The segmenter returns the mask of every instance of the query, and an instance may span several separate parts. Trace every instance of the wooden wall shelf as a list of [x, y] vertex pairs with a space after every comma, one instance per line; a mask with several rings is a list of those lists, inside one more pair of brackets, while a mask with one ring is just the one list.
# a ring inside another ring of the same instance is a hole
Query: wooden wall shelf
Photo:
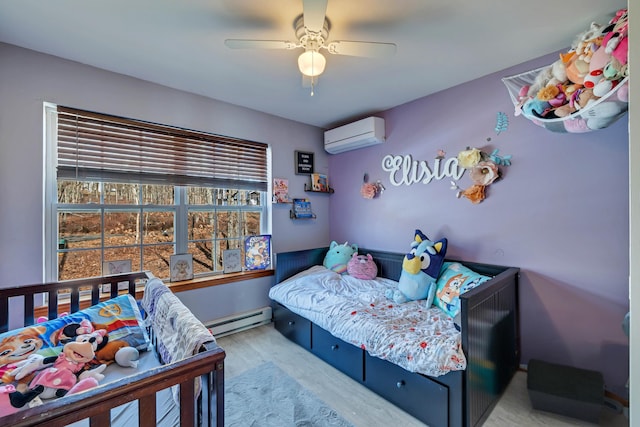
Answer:
[[304, 191], [306, 192], [321, 193], [326, 194], [330, 194], [334, 193], [334, 189], [330, 187], [329, 187], [328, 191], [323, 191], [313, 190], [308, 184], [304, 184]]

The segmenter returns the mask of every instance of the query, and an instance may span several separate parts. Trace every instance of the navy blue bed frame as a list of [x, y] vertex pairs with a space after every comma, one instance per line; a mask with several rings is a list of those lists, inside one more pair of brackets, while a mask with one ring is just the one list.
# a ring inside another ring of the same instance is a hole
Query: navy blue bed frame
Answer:
[[[274, 321], [276, 329], [295, 342], [301, 345], [423, 422], [433, 427], [473, 427], [482, 425], [506, 388], [519, 366], [520, 360], [520, 342], [518, 304], [518, 286], [519, 268], [459, 261], [476, 272], [493, 277], [491, 280], [461, 296], [461, 314], [460, 321], [463, 350], [467, 358], [467, 370], [455, 371], [439, 377], [431, 377], [407, 371], [386, 361], [372, 357], [356, 347], [334, 338], [330, 344], [333, 351], [341, 346], [343, 355], [325, 354], [322, 349], [326, 336], [332, 337], [325, 331], [293, 313], [279, 303], [273, 302]], [[275, 284], [280, 282], [314, 265], [321, 265], [328, 248], [324, 247], [299, 251], [278, 253], [275, 257]], [[360, 248], [359, 253], [372, 255], [378, 267], [378, 276], [398, 280], [401, 273], [403, 254]], [[353, 353], [362, 351], [362, 357], [358, 354], [353, 358]]]

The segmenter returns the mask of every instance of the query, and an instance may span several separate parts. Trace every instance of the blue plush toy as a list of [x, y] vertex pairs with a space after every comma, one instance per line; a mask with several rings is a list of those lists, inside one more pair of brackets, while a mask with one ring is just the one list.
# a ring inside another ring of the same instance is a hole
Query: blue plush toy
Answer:
[[354, 244], [349, 246], [347, 241], [341, 245], [334, 241], [331, 241], [330, 248], [325, 256], [323, 263], [324, 267], [340, 274], [347, 274], [347, 265], [353, 254], [358, 252], [358, 246]]
[[434, 299], [436, 288], [436, 281], [439, 275], [445, 257], [447, 246], [447, 239], [444, 238], [436, 242], [432, 242], [419, 230], [416, 229], [410, 252], [406, 254], [403, 260], [402, 269], [397, 290], [387, 290], [385, 295], [397, 303], [403, 303], [408, 301], [425, 299], [427, 308], [431, 306]]
[[552, 106], [546, 101], [535, 98], [527, 100], [523, 105], [522, 109], [526, 115], [530, 116], [539, 117], [543, 117], [544, 112]]

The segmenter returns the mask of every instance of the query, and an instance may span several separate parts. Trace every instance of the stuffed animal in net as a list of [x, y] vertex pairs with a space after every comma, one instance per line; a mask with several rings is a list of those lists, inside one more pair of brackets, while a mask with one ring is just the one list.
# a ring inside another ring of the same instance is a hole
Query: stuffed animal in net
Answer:
[[417, 229], [414, 235], [414, 240], [411, 244], [411, 248], [410, 252], [406, 254], [403, 260], [401, 273], [398, 284], [398, 290], [388, 289], [385, 294], [389, 298], [393, 300], [397, 303], [403, 303], [408, 301], [425, 300], [427, 308], [432, 305], [436, 290], [436, 282], [446, 254], [447, 244], [447, 239], [445, 238], [435, 242], [431, 241], [421, 231]]
[[354, 277], [361, 279], [369, 280], [374, 279], [377, 275], [377, 266], [375, 263], [371, 254], [363, 255], [359, 255], [356, 253], [354, 253], [349, 261], [347, 266], [347, 270], [348, 274]]
[[107, 365], [101, 365], [93, 369], [87, 369], [88, 365], [93, 359], [95, 355], [92, 343], [88, 341], [80, 342], [73, 341], [64, 345], [62, 352], [57, 356], [45, 357], [38, 354], [31, 355], [28, 359], [18, 363], [16, 368], [12, 373], [17, 380], [32, 373], [37, 372], [25, 393], [14, 392], [9, 395], [11, 405], [16, 408], [20, 408], [37, 397], [44, 399], [50, 399], [80, 392], [96, 387], [104, 377], [102, 373]]
[[348, 245], [348, 241], [341, 245], [334, 241], [332, 241], [323, 262], [323, 266], [330, 270], [340, 274], [347, 274], [347, 266], [349, 261], [354, 253], [357, 253], [358, 247], [356, 244]]

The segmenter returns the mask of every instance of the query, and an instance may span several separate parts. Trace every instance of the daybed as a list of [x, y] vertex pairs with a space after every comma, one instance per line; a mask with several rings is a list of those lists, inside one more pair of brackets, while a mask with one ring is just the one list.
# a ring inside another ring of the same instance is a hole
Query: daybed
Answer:
[[[88, 279], [0, 289], [0, 334], [31, 325], [35, 327], [80, 316], [96, 308], [105, 316], [116, 316], [118, 327], [125, 325], [137, 334], [140, 321], [132, 325], [130, 321], [118, 318], [122, 306], [110, 302], [129, 300], [133, 311], [139, 306], [129, 295], [136, 296], [136, 284], [146, 283], [141, 315], [149, 344], [148, 351], [139, 351], [138, 366], [122, 367], [115, 362], [108, 365], [98, 386], [78, 393], [42, 401], [41, 406], [25, 407], [0, 419], [0, 425], [22, 426], [41, 425], [59, 426], [68, 424], [97, 426], [124, 425], [154, 426], [163, 424], [187, 426], [196, 425], [223, 427], [224, 423], [224, 364], [225, 353], [206, 329], [160, 280], [143, 271]], [[179, 343], [187, 335], [198, 335], [198, 343], [191, 349], [175, 349], [175, 341]], [[44, 296], [48, 302], [47, 319], [54, 319], [37, 324], [37, 306]], [[111, 370], [124, 372], [125, 377], [110, 376]], [[183, 350], [185, 357], [175, 357]], [[125, 285], [129, 291], [117, 290]], [[167, 328], [175, 326], [175, 331], [171, 332]], [[64, 318], [62, 311], [69, 312]], [[171, 323], [162, 317], [170, 318]]]
[[[310, 297], [318, 303], [318, 308], [310, 307], [305, 314], [316, 319], [315, 323], [295, 312], [301, 312], [295, 303], [286, 306], [272, 296], [275, 328], [285, 336], [425, 423], [432, 427], [453, 426], [478, 426], [482, 424], [519, 367], [520, 355], [518, 304], [518, 268], [466, 262], [459, 262], [477, 273], [492, 277], [489, 281], [460, 295], [460, 322], [453, 322], [449, 317], [449, 323], [460, 327], [459, 337], [462, 351], [466, 357], [466, 370], [454, 370], [442, 375], [432, 376], [410, 371], [380, 357], [371, 356], [364, 345], [357, 345], [355, 340], [346, 342], [316, 324], [324, 321], [324, 317], [339, 317], [350, 302], [334, 310], [323, 308], [325, 296], [334, 297], [328, 293]], [[321, 266], [328, 247], [276, 254], [276, 283], [269, 294], [278, 295], [274, 291], [278, 286], [295, 281]], [[400, 276], [404, 254], [359, 248], [358, 253], [372, 255], [378, 267], [378, 277], [397, 281]], [[369, 323], [370, 329], [359, 334], [373, 333], [376, 325]], [[433, 307], [425, 312], [438, 313], [438, 308]], [[367, 321], [376, 321], [375, 312]], [[369, 310], [363, 305], [358, 312]], [[348, 283], [345, 287], [358, 288]], [[380, 300], [376, 300], [376, 305], [381, 305]], [[419, 343], [426, 347], [430, 343]], [[340, 332], [351, 326], [344, 326]]]

